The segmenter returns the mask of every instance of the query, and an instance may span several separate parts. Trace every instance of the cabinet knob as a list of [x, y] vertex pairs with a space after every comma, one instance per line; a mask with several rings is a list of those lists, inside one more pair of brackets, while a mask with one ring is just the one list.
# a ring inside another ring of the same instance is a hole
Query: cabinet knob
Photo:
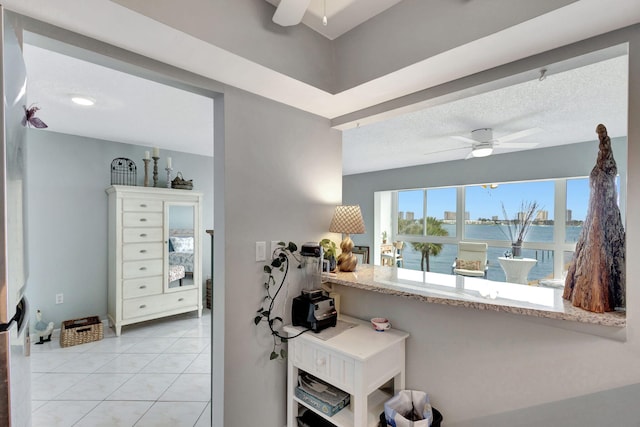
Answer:
[[139, 289], [146, 289], [147, 286], [146, 285], [143, 285], [139, 286]]
[[178, 301], [180, 302], [184, 300], [184, 298], [179, 298]]
[[146, 253], [147, 251], [148, 250], [143, 249], [138, 252], [142, 253]]
[[142, 238], [147, 237], [147, 234], [146, 233], [142, 233], [141, 235], [140, 233], [140, 237], [144, 237]]
[[147, 305], [143, 304], [138, 307], [141, 309], [143, 309], [147, 307], [145, 306]]
[[144, 271], [147, 270], [147, 267], [143, 267], [145, 266], [139, 268], [140, 271]]
[[140, 218], [140, 222], [145, 222], [148, 220], [145, 218]]
[[142, 208], [146, 208], [148, 206], [145, 204], [140, 204], [141, 209]]

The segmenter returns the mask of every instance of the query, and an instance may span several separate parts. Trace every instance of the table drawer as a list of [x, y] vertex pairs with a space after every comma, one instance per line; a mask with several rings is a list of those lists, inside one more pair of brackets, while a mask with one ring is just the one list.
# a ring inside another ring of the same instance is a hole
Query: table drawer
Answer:
[[162, 212], [163, 208], [163, 200], [137, 199], [123, 199], [123, 211], [151, 212]]
[[[327, 381], [347, 392], [352, 392], [354, 385], [354, 360], [327, 349], [308, 342], [303, 339], [296, 339], [289, 341], [290, 350], [289, 356], [296, 367]], [[293, 349], [290, 348], [293, 342]]]
[[124, 212], [123, 215], [123, 227], [161, 227], [163, 223], [163, 213], [155, 212]]
[[163, 259], [155, 259], [149, 260], [133, 261], [123, 262], [123, 279], [128, 279], [161, 275], [163, 275]]
[[168, 294], [156, 295], [131, 299], [123, 301], [123, 316], [125, 319], [139, 317], [185, 307], [193, 306], [197, 306], [197, 299], [198, 291], [196, 289], [188, 291], [174, 292]]
[[151, 243], [139, 243], [123, 244], [123, 260], [128, 261], [141, 260], [159, 258], [163, 258], [163, 252], [164, 244], [161, 242], [155, 242]]
[[150, 295], [161, 294], [163, 289], [163, 276], [156, 276], [152, 277], [148, 277], [125, 280], [123, 282], [123, 298], [127, 299]]
[[126, 243], [154, 242], [163, 242], [163, 228], [123, 228], [123, 242]]

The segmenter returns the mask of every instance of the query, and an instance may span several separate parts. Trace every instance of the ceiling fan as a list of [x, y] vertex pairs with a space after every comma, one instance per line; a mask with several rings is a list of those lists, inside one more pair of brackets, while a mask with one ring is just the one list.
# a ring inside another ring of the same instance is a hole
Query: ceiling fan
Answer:
[[275, 13], [272, 18], [273, 22], [282, 26], [292, 26], [300, 23], [311, 1], [312, 0], [280, 0]]
[[536, 127], [509, 134], [497, 139], [493, 139], [493, 130], [490, 128], [482, 128], [471, 131], [471, 138], [459, 135], [451, 137], [453, 138], [471, 144], [471, 150], [465, 159], [476, 157], [485, 157], [492, 154], [494, 147], [517, 148], [532, 148], [538, 145], [538, 143], [509, 142], [541, 132], [542, 129]]

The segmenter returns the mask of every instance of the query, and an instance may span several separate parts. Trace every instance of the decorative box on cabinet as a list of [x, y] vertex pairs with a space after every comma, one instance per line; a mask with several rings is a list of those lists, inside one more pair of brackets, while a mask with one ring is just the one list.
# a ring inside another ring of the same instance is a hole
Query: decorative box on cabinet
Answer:
[[[202, 194], [194, 191], [147, 187], [120, 186], [116, 185], [107, 188], [108, 200], [108, 315], [110, 326], [114, 327], [116, 335], [120, 335], [122, 326], [196, 310], [199, 317], [202, 312], [202, 288], [201, 269], [202, 239], [200, 226]], [[183, 252], [170, 254], [169, 238], [192, 240], [193, 249], [188, 248]], [[185, 277], [171, 282], [169, 273], [171, 266], [176, 263], [186, 266]]]
[[[405, 387], [405, 341], [409, 334], [392, 328], [384, 332], [375, 332], [368, 322], [342, 315], [339, 320], [357, 325], [326, 340], [319, 339], [313, 332], [308, 332], [288, 341], [287, 420], [287, 427], [297, 427], [296, 418], [303, 408], [313, 411], [329, 421], [337, 427], [377, 427], [384, 403], [393, 396], [380, 388], [393, 380], [393, 394]], [[300, 369], [350, 394], [350, 405], [331, 417], [311, 408], [294, 395]], [[298, 334], [301, 329], [288, 325], [283, 328], [290, 336]]]

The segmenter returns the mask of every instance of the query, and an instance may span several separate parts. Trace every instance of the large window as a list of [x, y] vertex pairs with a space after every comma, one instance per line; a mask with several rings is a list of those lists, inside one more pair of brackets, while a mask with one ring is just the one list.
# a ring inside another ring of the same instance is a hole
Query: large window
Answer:
[[506, 224], [522, 215], [523, 205], [535, 201], [538, 205], [535, 218], [523, 243], [522, 256], [537, 261], [527, 277], [531, 283], [543, 279], [562, 278], [566, 272], [586, 215], [589, 198], [589, 178], [562, 179], [422, 189], [395, 192], [397, 201], [394, 215], [397, 221], [393, 240], [405, 241], [404, 255], [404, 268], [450, 274], [457, 254], [458, 241], [481, 241], [489, 244], [487, 256], [489, 263], [487, 279], [505, 281], [505, 274], [497, 260], [510, 251], [512, 240]]

